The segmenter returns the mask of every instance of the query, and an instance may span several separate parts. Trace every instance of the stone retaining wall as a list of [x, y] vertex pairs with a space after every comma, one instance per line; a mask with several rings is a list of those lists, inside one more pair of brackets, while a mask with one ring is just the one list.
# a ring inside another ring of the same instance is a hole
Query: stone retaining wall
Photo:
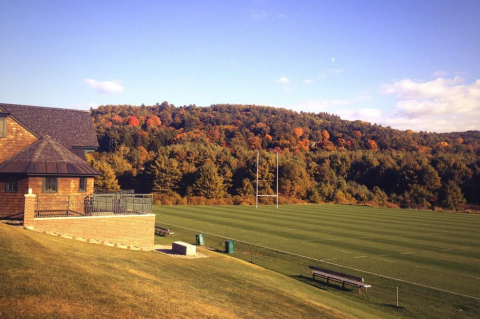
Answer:
[[24, 226], [25, 228], [43, 232], [52, 232], [63, 235], [73, 237], [80, 237], [102, 241], [128, 246], [135, 246], [144, 249], [153, 249], [154, 245], [154, 238], [155, 218], [155, 214], [119, 215], [98, 216], [35, 218], [36, 195], [25, 195], [25, 203]]

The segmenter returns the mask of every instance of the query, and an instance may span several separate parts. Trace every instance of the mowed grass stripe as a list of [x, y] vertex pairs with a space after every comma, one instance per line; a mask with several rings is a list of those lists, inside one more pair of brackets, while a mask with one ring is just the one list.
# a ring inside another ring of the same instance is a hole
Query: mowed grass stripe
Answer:
[[[420, 216], [426, 212], [417, 211], [417, 215], [413, 214], [409, 217], [400, 210], [389, 213], [386, 213], [371, 215], [372, 209], [379, 209], [377, 208], [370, 208], [358, 207], [359, 211], [352, 210], [352, 206], [344, 206], [348, 208], [344, 210], [333, 209], [329, 211], [323, 210], [319, 210], [303, 211], [295, 216], [305, 215], [307, 218], [312, 216], [312, 214], [321, 215], [322, 220], [333, 221], [337, 222], [349, 219], [353, 222], [358, 223], [362, 223], [362, 225], [369, 225], [373, 223], [377, 225], [398, 225], [414, 227], [416, 229], [428, 228], [432, 226], [439, 230], [445, 230], [452, 232], [456, 230], [460, 232], [464, 232], [465, 228], [475, 230], [480, 224], [478, 218], [474, 219], [469, 218], [462, 221], [449, 220], [436, 223], [428, 217], [422, 217]], [[393, 213], [401, 213], [400, 216], [393, 218], [391, 217]], [[279, 214], [287, 218], [292, 214]], [[458, 214], [457, 217], [472, 215]], [[323, 205], [328, 207], [333, 205]], [[454, 215], [450, 213], [450, 214], [446, 216]], [[319, 218], [319, 216], [315, 216], [315, 218]], [[419, 222], [423, 220], [423, 224]]]
[[[357, 261], [349, 260], [350, 258], [338, 253], [338, 250], [353, 252], [358, 255], [362, 255], [366, 254], [370, 257], [381, 257], [402, 263], [402, 265], [407, 265], [407, 263], [411, 263], [412, 265], [431, 266], [435, 266], [442, 269], [445, 272], [453, 272], [460, 271], [472, 275], [467, 277], [471, 277], [478, 273], [479, 266], [478, 263], [465, 264], [453, 259], [447, 260], [443, 260], [432, 256], [428, 257], [424, 255], [414, 254], [405, 255], [393, 253], [390, 249], [371, 246], [367, 246], [356, 241], [354, 242], [325, 242], [317, 251], [310, 251], [310, 249], [305, 249], [305, 247], [299, 247], [295, 250], [303, 253], [299, 254], [308, 254], [315, 258], [324, 258], [323, 255], [325, 249], [330, 250], [331, 254], [327, 257], [331, 257], [334, 255], [346, 261], [350, 265], [353, 261], [356, 265]], [[272, 243], [271, 247], [287, 250], [291, 243]]]
[[[282, 206], [278, 211], [273, 207], [262, 206], [257, 210], [252, 207], [162, 207], [156, 210], [159, 214], [158, 220], [238, 239], [320, 259], [337, 258], [349, 266], [368, 265], [387, 275], [402, 275], [431, 285], [438, 273], [447, 274], [444, 285], [461, 292], [462, 286], [472, 280], [479, 265], [478, 235], [475, 228], [480, 219], [473, 215], [395, 210], [338, 205], [300, 205], [298, 206]], [[388, 263], [395, 263], [398, 269], [394, 270]], [[351, 257], [367, 255], [369, 257], [356, 259]], [[458, 249], [468, 249], [464, 253]], [[422, 272], [430, 273], [426, 277]], [[455, 273], [462, 274], [455, 277]]]
[[[339, 213], [331, 212], [331, 215], [323, 215], [320, 217], [316, 215], [314, 219], [320, 219], [325, 222], [332, 221], [335, 223], [349, 221], [367, 227], [370, 225], [378, 226], [383, 225], [384, 227], [399, 226], [408, 227], [416, 232], [425, 230], [430, 233], [433, 226], [436, 232], [445, 232], [462, 234], [466, 231], [472, 231], [476, 238], [480, 240], [480, 235], [474, 231], [480, 227], [479, 218], [468, 218], [456, 223], [449, 221], [439, 223], [427, 222], [422, 218], [420, 223], [418, 216], [412, 216], [411, 220], [407, 215], [399, 217], [393, 223], [391, 219], [388, 219], [389, 214], [380, 215], [375, 217], [364, 215], [359, 213], [343, 212]], [[455, 214], [459, 217], [465, 216], [465, 214]], [[478, 216], [466, 215], [472, 217], [476, 217]], [[318, 212], [312, 212], [313, 215]], [[423, 214], [423, 212], [419, 212], [419, 214]], [[303, 215], [309, 212], [302, 214]]]
[[[404, 239], [402, 243], [397, 240], [390, 240], [386, 238], [375, 237], [370, 238], [374, 245], [378, 245], [379, 240], [383, 243], [388, 242], [396, 248], [395, 251], [409, 250], [414, 248], [433, 251], [438, 250], [442, 250], [447, 246], [435, 245], [429, 245], [430, 241], [425, 240], [421, 241], [417, 241], [409, 239]], [[288, 238], [295, 237], [292, 233], [292, 227], [301, 230], [301, 227], [295, 227], [290, 223], [286, 229], [282, 224], [272, 223], [281, 227], [279, 228], [269, 229], [265, 229], [265, 227], [259, 228], [257, 226], [258, 219], [256, 219], [254, 224], [248, 224], [245, 219], [245, 215], [242, 215], [244, 222], [242, 226], [237, 223], [236, 227], [249, 227], [250, 231], [255, 231], [259, 233], [259, 237], [255, 236], [248, 239], [252, 242], [254, 239], [262, 241], [266, 236], [262, 235], [263, 232], [270, 232], [275, 238], [282, 237]], [[324, 224], [322, 232], [328, 234], [328, 238], [322, 240], [332, 240], [332, 236], [337, 237], [333, 240], [344, 240], [350, 238], [356, 239], [361, 237], [364, 233], [346, 235], [340, 231], [337, 231], [338, 227], [335, 225], [331, 226], [333, 230], [326, 230]], [[309, 236], [307, 231], [302, 231], [303, 235], [296, 238], [305, 239], [313, 242], [317, 241], [315, 239], [318, 235], [313, 231], [315, 237]], [[461, 247], [452, 247], [451, 244], [437, 237], [432, 239], [437, 243], [440, 241], [449, 244], [450, 249], [455, 249], [462, 248], [461, 244], [465, 246], [466, 242], [455, 242]], [[230, 230], [223, 228], [223, 231], [220, 232], [216, 229], [219, 234], [226, 236], [230, 233]], [[394, 237], [400, 235], [404, 236], [406, 234], [398, 234]], [[384, 232], [383, 235], [388, 234], [388, 232]], [[209, 222], [214, 222], [210, 218]], [[225, 220], [221, 222], [224, 224]], [[218, 228], [215, 225], [214, 228]], [[293, 230], [294, 233], [297, 232]]]
[[[296, 238], [294, 239], [308, 240], [315, 242], [318, 235], [314, 230], [312, 236], [309, 235], [310, 231], [303, 231], [302, 234], [295, 235], [296, 231], [293, 227], [301, 231], [301, 227], [295, 227], [291, 224], [287, 227], [282, 224], [271, 222], [270, 225], [274, 224], [280, 227], [273, 228], [257, 227], [258, 218], [254, 223], [249, 223], [244, 218], [242, 224], [236, 224], [235, 227], [247, 227], [251, 230], [261, 233], [266, 232], [271, 232], [275, 237]], [[407, 239], [402, 242], [395, 240], [390, 240], [386, 238], [381, 238], [377, 236], [370, 238], [374, 241], [376, 246], [380, 240], [383, 243], [387, 242], [396, 247], [400, 251], [415, 248], [425, 250], [441, 250], [445, 248], [445, 246], [435, 245], [428, 245], [429, 241], [420, 242]], [[325, 224], [321, 232], [327, 233], [329, 238], [323, 240], [331, 240], [332, 236], [338, 237], [334, 240], [338, 240], [350, 238], [357, 239], [366, 233], [349, 234], [345, 234], [337, 230], [339, 228], [335, 225], [332, 226], [333, 231], [325, 229]], [[225, 236], [229, 236], [226, 232], [230, 233], [229, 229], [225, 229], [219, 233], [217, 228], [217, 233]], [[207, 218], [203, 215], [201, 216], [197, 216], [197, 219], [205, 220]], [[209, 223], [218, 221], [208, 218]], [[453, 247], [450, 249], [457, 249], [460, 247]], [[222, 223], [226, 222], [225, 218], [223, 218]], [[213, 224], [213, 229], [218, 227]], [[434, 238], [437, 243], [439, 238]], [[261, 236], [260, 241], [264, 236]], [[231, 218], [235, 220], [237, 218]], [[388, 234], [386, 231], [384, 234]]]
[[324, 205], [289, 205], [281, 206], [279, 210], [269, 207], [259, 207], [259, 210], [265, 209], [273, 213], [277, 212], [281, 213], [284, 212], [288, 214], [290, 212], [305, 212], [310, 213], [313, 211], [320, 213], [325, 212], [329, 214], [336, 212], [341, 212], [343, 216], [351, 215], [356, 216], [362, 215], [365, 216], [370, 216], [374, 218], [381, 217], [385, 220], [389, 220], [393, 221], [398, 220], [405, 220], [404, 216], [408, 216], [409, 221], [414, 219], [418, 221], [423, 220], [430, 223], [437, 221], [445, 224], [446, 222], [463, 223], [463, 220], [476, 220], [478, 224], [480, 221], [470, 214], [453, 214], [446, 212], [437, 212], [413, 210], [395, 209], [388, 209], [389, 213], [386, 213], [384, 208], [369, 207], [365, 206], [341, 205], [334, 205], [326, 204]]
[[[334, 206], [346, 207], [346, 209], [331, 208], [335, 205], [299, 205], [302, 209], [295, 206], [284, 206], [278, 210], [270, 207], [266, 208], [264, 207], [257, 210], [252, 207], [235, 207], [235, 214], [241, 214], [243, 219], [252, 218], [269, 219], [276, 218], [284, 220], [298, 220], [298, 218], [304, 217], [313, 222], [318, 223], [332, 221], [337, 224], [341, 223], [345, 223], [345, 219], [349, 219], [352, 223], [356, 223], [365, 226], [377, 227], [383, 225], [386, 227], [393, 225], [409, 226], [413, 230], [412, 233], [417, 233], [421, 230], [428, 229], [435, 226], [443, 226], [442, 228], [436, 227], [438, 231], [447, 231], [451, 233], [457, 231], [462, 234], [466, 231], [474, 231], [480, 227], [480, 222], [476, 219], [467, 218], [466, 220], [458, 223], [458, 228], [453, 226], [454, 222], [450, 221], [436, 224], [431, 223], [418, 223], [419, 219], [426, 220], [418, 215], [427, 214], [430, 212], [415, 211], [416, 215], [411, 213], [413, 221], [410, 221], [406, 216], [396, 217], [394, 225], [388, 220], [391, 213], [378, 214], [378, 216], [370, 216], [371, 209], [377, 210], [380, 208], [357, 207], [360, 211], [351, 211], [356, 206], [338, 205]], [[233, 215], [231, 207], [212, 207], [207, 214], [220, 217]], [[185, 208], [190, 213], [198, 212], [203, 213], [204, 207]], [[465, 214], [457, 214], [457, 217], [472, 216]], [[406, 211], [391, 209], [395, 212], [411, 212]], [[285, 212], [285, 209], [293, 208], [291, 212]], [[342, 214], [331, 214], [336, 210]], [[315, 209], [316, 206], [320, 207], [323, 210]], [[442, 214], [455, 215], [450, 213], [438, 213]]]
[[[223, 214], [228, 208], [218, 210], [212, 210], [212, 214], [197, 213], [199, 215], [192, 216], [193, 213], [188, 211], [188, 206], [183, 209], [177, 209], [176, 216], [194, 220], [198, 223], [200, 221], [213, 225], [219, 225], [232, 224], [236, 227], [245, 227], [253, 231], [260, 232], [269, 232], [277, 236], [291, 238], [313, 240], [319, 236], [315, 233], [320, 231], [328, 237], [336, 236], [344, 238], [351, 238], [368, 237], [373, 233], [375, 234], [371, 237], [377, 241], [381, 238], [377, 235], [383, 235], [382, 242], [389, 241], [385, 236], [390, 236], [396, 239], [400, 236], [413, 238], [405, 240], [406, 244], [400, 244], [398, 249], [407, 249], [414, 245], [425, 250], [437, 250], [444, 249], [448, 243], [449, 248], [455, 249], [460, 247], [453, 247], [450, 245], [455, 244], [461, 247], [468, 246], [475, 247], [475, 242], [467, 242], [461, 238], [453, 242], [436, 237], [432, 238], [437, 243], [445, 245], [428, 245], [433, 240], [427, 236], [417, 236], [423, 238], [415, 240], [414, 235], [416, 231], [396, 231], [390, 230], [380, 231], [381, 225], [371, 225], [359, 232], [357, 224], [353, 226], [333, 223], [318, 222], [316, 223], [308, 222], [309, 228], [304, 229], [306, 220], [304, 219], [299, 220], [292, 217], [285, 221], [280, 219], [270, 220], [265, 216], [257, 217], [253, 217], [247, 214], [238, 215], [234, 214], [227, 215]], [[228, 230], [222, 225], [222, 232], [218, 233], [218, 227], [214, 226], [218, 234], [226, 236]], [[268, 222], [269, 227], [259, 227], [258, 225], [264, 225]], [[309, 236], [310, 231], [314, 233], [314, 237]], [[345, 235], [345, 229], [351, 231]], [[221, 210], [222, 214], [216, 214]], [[391, 243], [398, 240], [390, 240]], [[288, 224], [284, 223], [288, 220]], [[271, 227], [274, 224], [275, 228]]]

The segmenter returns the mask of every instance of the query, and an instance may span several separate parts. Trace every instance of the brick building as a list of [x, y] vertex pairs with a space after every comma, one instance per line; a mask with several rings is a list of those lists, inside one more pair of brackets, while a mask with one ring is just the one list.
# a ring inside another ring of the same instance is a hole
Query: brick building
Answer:
[[23, 219], [23, 213], [25, 202], [24, 194], [31, 188], [35, 194], [50, 195], [80, 195], [93, 193], [93, 178], [100, 173], [85, 162], [85, 153], [94, 150], [99, 146], [89, 112], [74, 110], [0, 103], [0, 219]]

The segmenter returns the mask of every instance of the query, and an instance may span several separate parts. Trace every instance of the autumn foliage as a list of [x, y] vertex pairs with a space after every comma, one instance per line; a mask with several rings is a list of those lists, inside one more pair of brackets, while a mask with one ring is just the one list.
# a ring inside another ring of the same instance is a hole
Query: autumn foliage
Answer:
[[139, 126], [140, 124], [140, 123], [139, 119], [135, 116], [130, 116], [128, 119], [128, 125], [131, 126]]
[[168, 204], [197, 203], [224, 203], [253, 204], [254, 200], [252, 191], [256, 178], [256, 150], [262, 153], [261, 177], [269, 181], [261, 185], [262, 192], [272, 192], [275, 163], [274, 152], [280, 152], [281, 197], [292, 202], [332, 202], [367, 205], [424, 208], [444, 207], [459, 210], [469, 205], [480, 205], [480, 133], [476, 131], [443, 134], [397, 130], [360, 121], [344, 121], [337, 116], [325, 113], [299, 113], [279, 108], [245, 105], [213, 105], [209, 107], [186, 106], [177, 107], [166, 102], [150, 106], [109, 105], [93, 110], [92, 115], [97, 130], [100, 146], [99, 152], [92, 154], [95, 160], [110, 165], [122, 188], [159, 193], [159, 202]]

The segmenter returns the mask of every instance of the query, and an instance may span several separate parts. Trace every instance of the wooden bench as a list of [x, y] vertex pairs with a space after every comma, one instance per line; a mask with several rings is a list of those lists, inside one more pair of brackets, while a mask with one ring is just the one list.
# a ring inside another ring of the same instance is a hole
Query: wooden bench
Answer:
[[173, 235], [174, 233], [175, 232], [171, 232], [169, 229], [160, 227], [159, 226], [155, 226], [155, 234], [162, 236], [164, 236]]
[[361, 288], [365, 288], [367, 294], [369, 289], [372, 285], [365, 284], [363, 278], [337, 272], [313, 266], [309, 266], [314, 280], [316, 276], [323, 278], [326, 278], [328, 284], [330, 280], [337, 282], [341, 282], [344, 289], [346, 284], [352, 286], [358, 287], [359, 291], [359, 295], [361, 292]]

